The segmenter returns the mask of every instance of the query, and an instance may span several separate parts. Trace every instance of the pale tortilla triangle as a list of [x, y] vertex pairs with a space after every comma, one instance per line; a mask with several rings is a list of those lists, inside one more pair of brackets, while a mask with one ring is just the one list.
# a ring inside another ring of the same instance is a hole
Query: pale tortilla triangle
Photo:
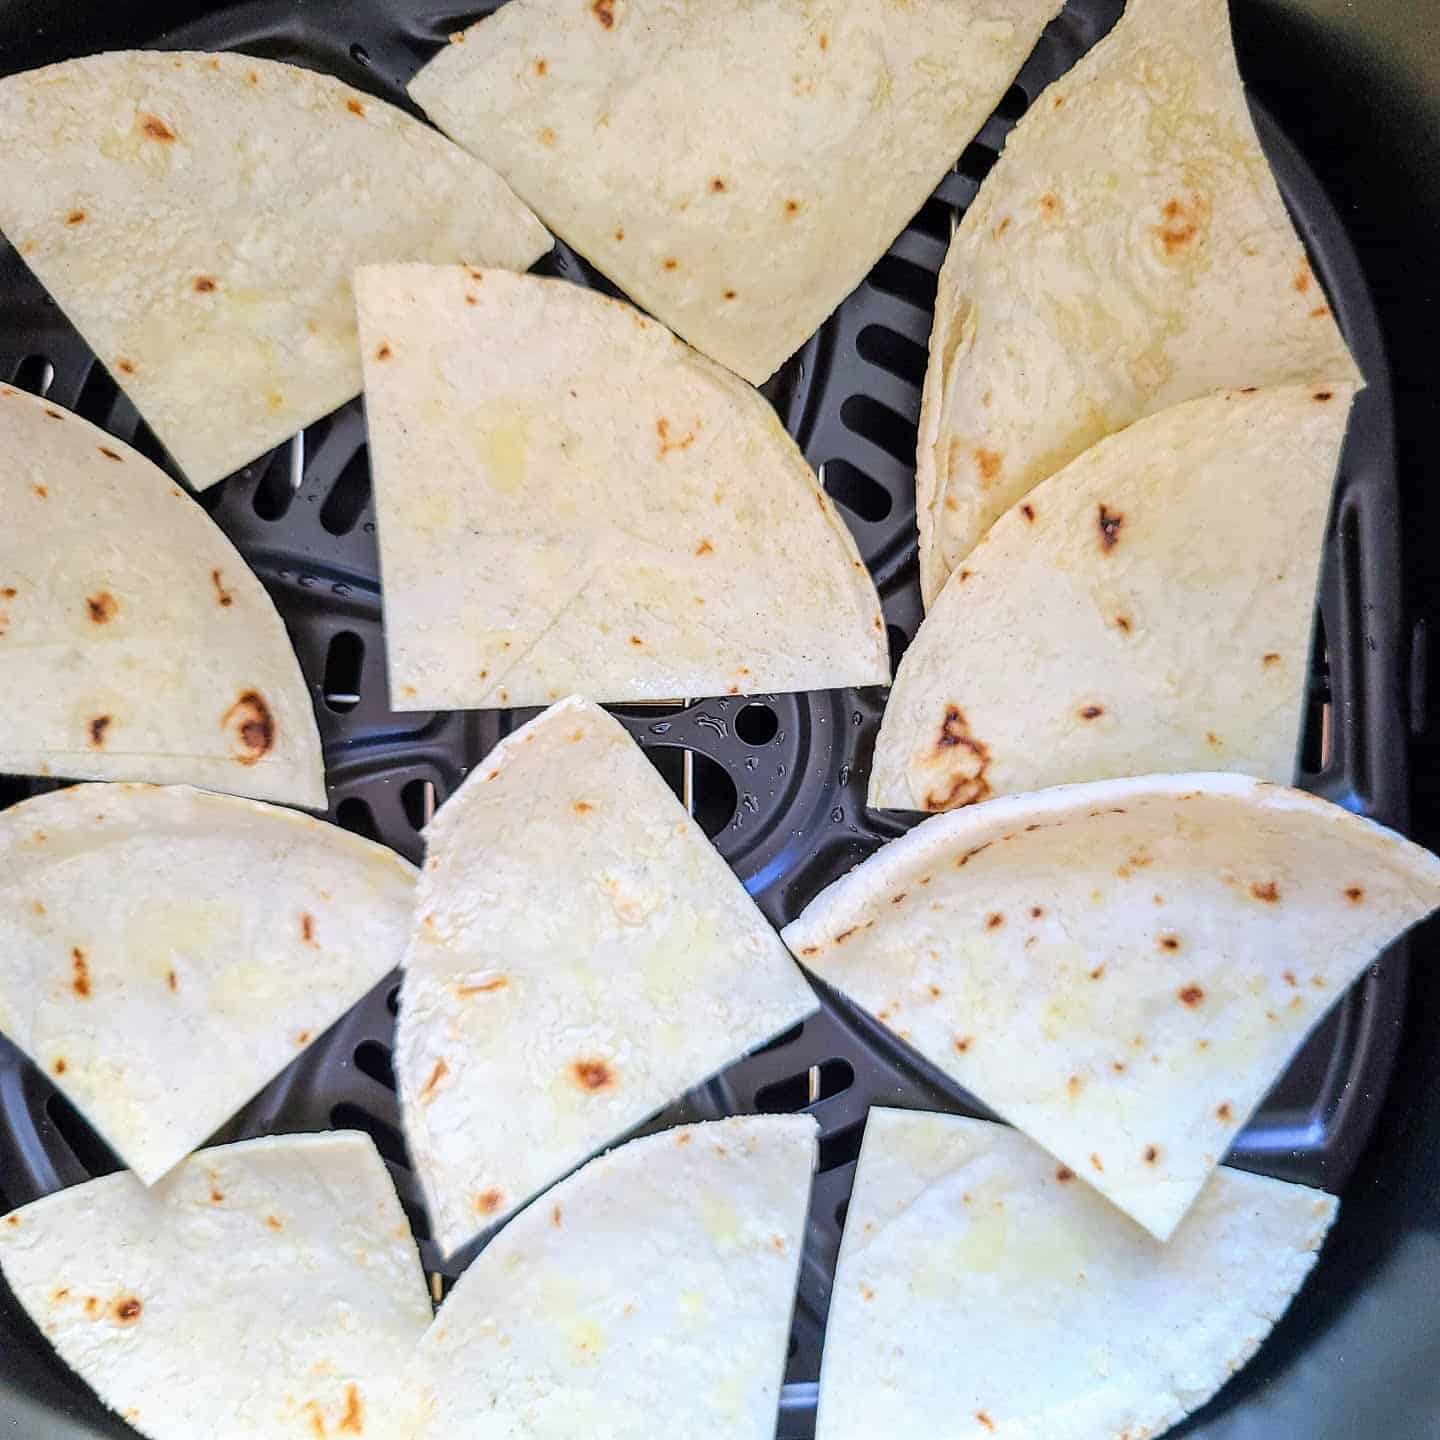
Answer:
[[462, 33], [414, 79], [409, 92], [436, 123], [505, 176], [545, 220], [643, 307], [701, 351], [758, 385], [801, 346], [863, 278], [924, 203], [1011, 85], [1045, 25], [1061, 8], [1057, 0], [1009, 0], [1002, 6], [959, 0], [772, 0], [760, 5], [704, 0], [516, 0]]
[[147, 458], [69, 411], [12, 387], [0, 386], [0, 689], [25, 701], [8, 707], [0, 724], [0, 772], [92, 779], [181, 783], [322, 809], [327, 804], [323, 756], [310, 694], [280, 615], [248, 565], [201, 508]]
[[406, 1380], [420, 1413], [413, 1439], [554, 1440], [585, 1434], [637, 1440], [654, 1435], [658, 1416], [672, 1436], [770, 1440], [774, 1433], [816, 1148], [816, 1122], [808, 1116], [740, 1117], [672, 1130], [624, 1145], [585, 1166], [513, 1220], [474, 1262], [443, 1305]]
[[1061, 1440], [1157, 1436], [1204, 1403], [1253, 1355], [1304, 1283], [1338, 1210], [1338, 1201], [1322, 1192], [1230, 1169], [1216, 1170], [1168, 1244], [1160, 1244], [1014, 1130], [956, 1116], [874, 1109], [869, 1116], [829, 1311], [820, 1389], [816, 1440], [929, 1440], [940, 1434], [960, 1440], [992, 1440], [1009, 1435]]
[[366, 408], [379, 517], [392, 704], [399, 710], [544, 705], [574, 692], [609, 702], [808, 690], [887, 683], [888, 645], [878, 597], [846, 525], [764, 398], [628, 306], [565, 282], [454, 267], [392, 266], [361, 270], [356, 280], [366, 381]]
[[0, 228], [45, 285], [197, 489], [214, 483], [360, 392], [350, 272], [357, 264], [389, 260], [461, 261], [525, 269], [550, 247], [549, 235], [496, 174], [397, 108], [320, 73], [247, 55], [142, 51], [100, 54], [0, 80]]
[[441, 809], [427, 832], [427, 857], [416, 896], [417, 921], [406, 957], [395, 1061], [410, 1147], [437, 1241], [448, 1254], [570, 1169], [727, 1064], [815, 1011], [816, 998], [744, 888], [621, 725], [596, 706], [574, 698], [558, 705], [501, 743]]
[[395, 1436], [402, 1411], [398, 1377], [431, 1320], [431, 1308], [414, 1241], [386, 1169], [368, 1136], [346, 1132], [265, 1138], [200, 1152], [153, 1189], [123, 1171], [47, 1196], [0, 1219], [0, 1273], [42, 1333], [103, 1402], [151, 1440], [275, 1440], [279, 1437]]
[[1226, 0], [1130, 0], [1126, 14], [1106, 38], [1033, 102], [960, 225], [941, 274], [920, 429], [917, 476], [922, 586], [927, 606], [993, 523], [1041, 482], [1098, 440], [1149, 414], [1225, 387], [1358, 384], [1360, 378], [1261, 150], [1235, 63]]
[[413, 868], [382, 846], [292, 811], [190, 789], [113, 784], [73, 786], [0, 810], [0, 1031], [27, 1053], [144, 1182], [153, 1183], [204, 1140], [391, 970], [403, 953], [413, 894]]
[[996, 796], [1080, 781], [1184, 770], [1232, 770], [1288, 784], [1294, 776], [1305, 712], [1315, 600], [1332, 493], [1353, 387], [1336, 385], [1216, 394], [1154, 415], [1103, 441], [1039, 486], [996, 523], [947, 584], [902, 660], [876, 745], [868, 801], [877, 807], [938, 812]]
[[1440, 904], [1440, 860], [1401, 837], [1316, 797], [1232, 775], [1182, 775], [1078, 785], [996, 801], [930, 820], [883, 850], [820, 895], [783, 934], [801, 962], [871, 1012], [945, 1074], [1036, 1141], [1160, 1239], [1167, 1238], [1303, 1040], [1384, 949]]

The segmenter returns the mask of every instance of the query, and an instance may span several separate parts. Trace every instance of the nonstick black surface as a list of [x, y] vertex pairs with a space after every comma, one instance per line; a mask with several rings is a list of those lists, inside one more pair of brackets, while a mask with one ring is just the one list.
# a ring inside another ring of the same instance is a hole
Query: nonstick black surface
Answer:
[[[1345, 1193], [1343, 1218], [1314, 1278], [1259, 1359], [1208, 1408], [1174, 1433], [1228, 1439], [1440, 1434], [1440, 1246], [1397, 1167], [1433, 1174], [1440, 1117], [1418, 1106], [1414, 1064], [1427, 1065], [1424, 1037], [1406, 1036], [1407, 962], [1395, 951], [1351, 994], [1298, 1058], [1237, 1144], [1231, 1162]], [[1355, 408], [1328, 540], [1299, 783], [1374, 818], [1403, 827], [1408, 815], [1406, 683], [1415, 667], [1402, 600], [1402, 455], [1409, 455], [1408, 402], [1397, 414], [1387, 350], [1397, 322], [1372, 299], [1395, 285], [1383, 255], [1358, 255], [1329, 194], [1338, 184], [1325, 91], [1297, 95], [1297, 49], [1282, 8], [1242, 5], [1236, 23], [1263, 143], [1370, 386]], [[374, 523], [362, 412], [358, 400], [204, 495], [205, 505], [262, 576], [286, 619], [314, 693], [326, 749], [333, 819], [417, 858], [423, 822], [498, 739], [535, 712], [392, 715], [386, 700]], [[981, 134], [864, 284], [764, 390], [842, 508], [881, 590], [896, 659], [919, 626], [913, 476], [915, 429], [937, 275], [952, 229], [1027, 103], [1112, 25], [1119, 0], [1071, 0]], [[773, 921], [786, 922], [824, 885], [906, 826], [864, 809], [863, 794], [884, 692], [857, 691], [617, 709]], [[867, 1109], [873, 1103], [986, 1112], [854, 1009], [829, 995], [822, 1014], [669, 1108], [646, 1129], [727, 1113], [808, 1109], [821, 1123], [822, 1143], [781, 1420], [782, 1437], [809, 1436], [829, 1286]], [[0, 3], [0, 74], [104, 46], [234, 49], [322, 69], [402, 105], [404, 83], [449, 34], [494, 6], [439, 11], [420, 0], [317, 0], [229, 5]], [[440, 1266], [406, 1159], [389, 1061], [397, 980], [391, 977], [228, 1124], [216, 1140], [337, 1125], [367, 1129], [385, 1156], [420, 1237], [426, 1267], [452, 1281], [470, 1255]], [[163, 461], [154, 437], [15, 255], [0, 243], [0, 378], [44, 392]], [[40, 1073], [0, 1039], [0, 1210], [119, 1164]], [[0, 1436], [130, 1435], [66, 1371], [0, 1288]], [[1369, 1315], [1367, 1364], [1347, 1370], [1335, 1341]], [[542, 270], [610, 288], [562, 243]], [[1318, 77], [1335, 71], [1322, 26], [1309, 31]], [[44, 788], [43, 782], [0, 781], [0, 805]]]

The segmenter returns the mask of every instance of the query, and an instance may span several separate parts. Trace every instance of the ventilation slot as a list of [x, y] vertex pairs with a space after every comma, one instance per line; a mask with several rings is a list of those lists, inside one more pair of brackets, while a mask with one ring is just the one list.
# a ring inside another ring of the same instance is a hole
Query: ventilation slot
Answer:
[[1029, 101], [1024, 91], [1017, 85], [1012, 85], [996, 108], [995, 114], [1008, 121], [1015, 122], [1024, 116], [1029, 106]]
[[381, 837], [374, 815], [368, 803], [359, 797], [352, 796], [340, 802], [335, 813], [336, 822], [343, 828], [370, 840], [379, 841]]
[[414, 829], [419, 832], [425, 828], [433, 817], [437, 804], [437, 789], [432, 779], [415, 779], [406, 783], [401, 792], [401, 802], [407, 818]]
[[928, 363], [928, 347], [883, 326], [872, 324], [863, 329], [857, 339], [857, 349], [862, 358], [911, 385], [918, 391], [922, 390]]
[[86, 1172], [93, 1178], [108, 1174], [123, 1168], [120, 1160], [94, 1132], [64, 1095], [56, 1091], [46, 1101], [46, 1116]]
[[868, 276], [868, 283], [873, 289], [897, 299], [917, 309], [928, 312], [933, 311], [938, 287], [936, 274], [922, 266], [894, 255], [886, 255], [879, 260]]
[[942, 200], [933, 197], [925, 203], [907, 228], [915, 230], [947, 246], [952, 236], [954, 210]]
[[372, 1115], [356, 1105], [347, 1102], [335, 1106], [330, 1113], [331, 1126], [337, 1129], [358, 1130], [369, 1135], [383, 1158], [391, 1164], [407, 1169], [411, 1168], [402, 1136], [396, 1128]]
[[754, 1104], [757, 1111], [763, 1114], [796, 1113], [851, 1088], [855, 1077], [852, 1065], [846, 1060], [836, 1058], [766, 1086], [755, 1094]]
[[355, 709], [361, 699], [360, 686], [365, 652], [363, 641], [352, 631], [340, 631], [332, 637], [328, 648], [323, 680], [323, 696], [326, 706], [335, 713], [345, 714]]
[[709, 757], [697, 752], [691, 752], [693, 768], [691, 787], [691, 813], [709, 838], [713, 838], [730, 824], [736, 812], [738, 801], [737, 790], [727, 771], [718, 763]]
[[331, 489], [320, 511], [320, 520], [324, 530], [333, 535], [344, 535], [351, 532], [364, 514], [371, 498], [371, 480], [368, 462], [368, 447], [362, 445], [351, 458]]
[[892, 674], [897, 670], [910, 642], [910, 638], [902, 628], [892, 624], [886, 627]]
[[392, 1092], [397, 1089], [390, 1050], [378, 1041], [368, 1040], [358, 1046], [353, 1057], [356, 1068]]
[[956, 167], [959, 173], [978, 182], [983, 181], [997, 162], [998, 154], [986, 146], [973, 142], [962, 153]]
[[779, 731], [779, 721], [773, 709], [763, 704], [751, 704], [742, 709], [736, 717], [734, 727], [736, 736], [746, 744], [759, 747], [772, 743]]
[[1312, 777], [1320, 776], [1329, 769], [1333, 755], [1333, 715], [1329, 651], [1323, 610], [1317, 609], [1312, 648], [1300, 767], [1303, 774]]
[[785, 1031], [752, 1053], [763, 1054], [784, 1048], [799, 1039], [803, 1032], [803, 1022]]
[[31, 354], [22, 359], [13, 372], [12, 381], [15, 386], [40, 396], [47, 394], [53, 382], [55, 373], [54, 366], [43, 354]]
[[841, 421], [848, 429], [875, 444], [907, 469], [914, 469], [917, 443], [917, 426], [887, 406], [869, 396], [857, 394], [849, 397], [841, 407]]
[[295, 492], [291, 479], [292, 466], [291, 455], [292, 446], [286, 445], [276, 450], [267, 459], [260, 461], [265, 467], [252, 499], [252, 506], [257, 516], [263, 520], [273, 522], [282, 519], [289, 511]]
[[866, 522], [876, 523], [885, 519], [893, 509], [893, 499], [883, 486], [848, 461], [836, 458], [824, 464], [824, 487], [834, 500]]

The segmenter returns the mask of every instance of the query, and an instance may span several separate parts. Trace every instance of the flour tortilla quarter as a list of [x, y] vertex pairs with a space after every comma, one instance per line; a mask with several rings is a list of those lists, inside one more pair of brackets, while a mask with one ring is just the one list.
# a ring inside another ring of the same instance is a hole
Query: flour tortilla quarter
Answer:
[[440, 127], [497, 169], [551, 225], [643, 307], [709, 356], [758, 385], [800, 347], [863, 278], [930, 195], [1010, 86], [1060, 0], [678, 0], [516, 0], [464, 32], [411, 82], [410, 93]]
[[765, 399], [628, 306], [561, 281], [452, 267], [395, 266], [362, 270], [356, 279], [366, 380], [366, 408], [378, 503], [392, 703], [398, 710], [544, 705], [576, 691], [606, 702], [824, 689], [889, 683], [888, 645], [879, 600], [848, 529]]
[[902, 661], [877, 742], [868, 801], [881, 808], [942, 811], [1000, 795], [1079, 781], [1188, 770], [1232, 770], [1287, 784], [1294, 775], [1305, 708], [1314, 608], [1331, 494], [1353, 391], [1348, 384], [1220, 394], [1168, 409], [1100, 442], [1002, 516], [943, 590]]
[[326, 805], [324, 765], [310, 693], [275, 605], [240, 555], [199, 506], [145, 457], [71, 412], [13, 387], [0, 386], [0, 688], [20, 701], [7, 706], [0, 722], [0, 771], [90, 779], [180, 782], [318, 809]]
[[1209, 1399], [1257, 1350], [1304, 1282], [1338, 1210], [1338, 1201], [1318, 1191], [1230, 1169], [1217, 1170], [1168, 1244], [1159, 1244], [1014, 1130], [956, 1116], [874, 1109], [869, 1116], [829, 1311], [820, 1386], [817, 1440], [929, 1440], [940, 1433], [955, 1440], [987, 1440], [1008, 1435], [1063, 1440], [1158, 1436]]
[[413, 1440], [564, 1440], [577, 1435], [603, 1435], [612, 1440], [649, 1440], [663, 1414], [662, 1431], [676, 1436], [768, 1440], [774, 1435], [816, 1147], [816, 1123], [809, 1116], [739, 1117], [673, 1130], [629, 1143], [592, 1162], [529, 1207], [490, 1244], [460, 1280], [423, 1340], [407, 1385], [423, 1412]]
[[544, 230], [494, 172], [399, 110], [323, 74], [246, 55], [146, 51], [101, 54], [0, 80], [0, 228], [49, 290], [195, 486], [207, 487], [356, 395], [361, 387], [350, 281], [355, 264], [387, 260], [459, 261], [526, 268], [550, 247]]
[[413, 869], [391, 851], [330, 825], [286, 810], [189, 789], [114, 784], [76, 786], [0, 810], [0, 1030], [29, 1055], [140, 1178], [152, 1184], [204, 1140], [393, 968], [403, 953], [413, 894]]
[[1149, 414], [1226, 387], [1356, 384], [1360, 379], [1259, 145], [1235, 62], [1226, 0], [1131, 0], [1125, 15], [1109, 36], [1034, 101], [962, 222], [941, 273], [920, 428], [917, 479], [923, 593], [928, 606], [992, 523], [1032, 489], [1098, 440]]
[[447, 1254], [521, 1205], [528, 1197], [731, 1061], [815, 1011], [815, 996], [742, 886], [621, 725], [589, 702], [573, 699], [556, 706], [499, 745], [439, 812], [429, 829], [401, 998], [396, 1067], [410, 1147], [437, 1241]]
[[801, 962], [871, 1012], [960, 1086], [1029, 1135], [1160, 1239], [1168, 1237], [1299, 1045], [1384, 948], [1440, 905], [1440, 861], [1401, 837], [1313, 796], [1237, 776], [1189, 774], [1080, 785], [997, 801], [930, 820], [823, 892], [783, 934]]
[[265, 1138], [197, 1153], [152, 1190], [124, 1171], [47, 1196], [0, 1219], [0, 1269], [16, 1297], [56, 1350], [105, 1403], [152, 1440], [311, 1440], [320, 1435], [394, 1436], [398, 1414], [395, 1382], [431, 1320], [431, 1307], [414, 1242], [386, 1168], [366, 1135], [342, 1132]]

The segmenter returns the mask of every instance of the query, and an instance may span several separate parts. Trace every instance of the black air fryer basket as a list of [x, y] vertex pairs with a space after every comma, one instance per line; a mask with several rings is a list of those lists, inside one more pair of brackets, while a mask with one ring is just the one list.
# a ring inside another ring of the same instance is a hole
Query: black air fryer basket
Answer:
[[[1371, 384], [1356, 406], [1330, 526], [1301, 764], [1304, 786], [1436, 845], [1440, 840], [1440, 733], [1430, 734], [1428, 609], [1439, 599], [1440, 370], [1440, 157], [1440, 0], [1234, 0], [1237, 40], [1262, 140], [1333, 305]], [[1440, 985], [1429, 926], [1378, 964], [1307, 1046], [1239, 1140], [1230, 1162], [1344, 1193], [1343, 1213], [1313, 1277], [1257, 1359], [1205, 1410], [1172, 1433], [1216, 1440], [1419, 1440], [1440, 1436]], [[201, 497], [259, 574], [285, 617], [317, 703], [336, 822], [418, 858], [422, 825], [494, 743], [535, 712], [393, 715], [387, 707], [374, 517], [362, 411], [357, 400]], [[897, 661], [921, 619], [914, 537], [915, 429], [938, 271], [954, 226], [1026, 105], [1114, 24], [1122, 0], [1070, 0], [981, 134], [858, 290], [764, 390], [848, 519], [881, 592]], [[777, 926], [793, 917], [817, 891], [906, 827], [899, 819], [865, 811], [863, 793], [885, 693], [868, 690], [616, 710]], [[868, 1106], [879, 1104], [984, 1112], [853, 1008], [828, 993], [821, 1013], [686, 1097], [646, 1128], [734, 1113], [808, 1110], [823, 1136], [779, 1426], [782, 1440], [810, 1437], [829, 1288]], [[0, 74], [110, 47], [237, 49], [330, 72], [407, 109], [404, 84], [447, 37], [496, 5], [449, 10], [441, 0], [135, 0], [0, 0]], [[399, 977], [390, 977], [215, 1136], [216, 1141], [335, 1126], [367, 1130], [389, 1165], [438, 1288], [451, 1283], [470, 1254], [444, 1266], [432, 1244], [401, 1134], [390, 1054]], [[46, 394], [168, 464], [140, 418], [12, 251], [0, 241], [0, 379]], [[0, 1038], [0, 1211], [118, 1167], [118, 1161], [36, 1068]], [[61, 1364], [0, 1284], [0, 1438], [131, 1436]], [[540, 268], [582, 284], [610, 287], [562, 243]], [[0, 807], [54, 784], [0, 778]]]

